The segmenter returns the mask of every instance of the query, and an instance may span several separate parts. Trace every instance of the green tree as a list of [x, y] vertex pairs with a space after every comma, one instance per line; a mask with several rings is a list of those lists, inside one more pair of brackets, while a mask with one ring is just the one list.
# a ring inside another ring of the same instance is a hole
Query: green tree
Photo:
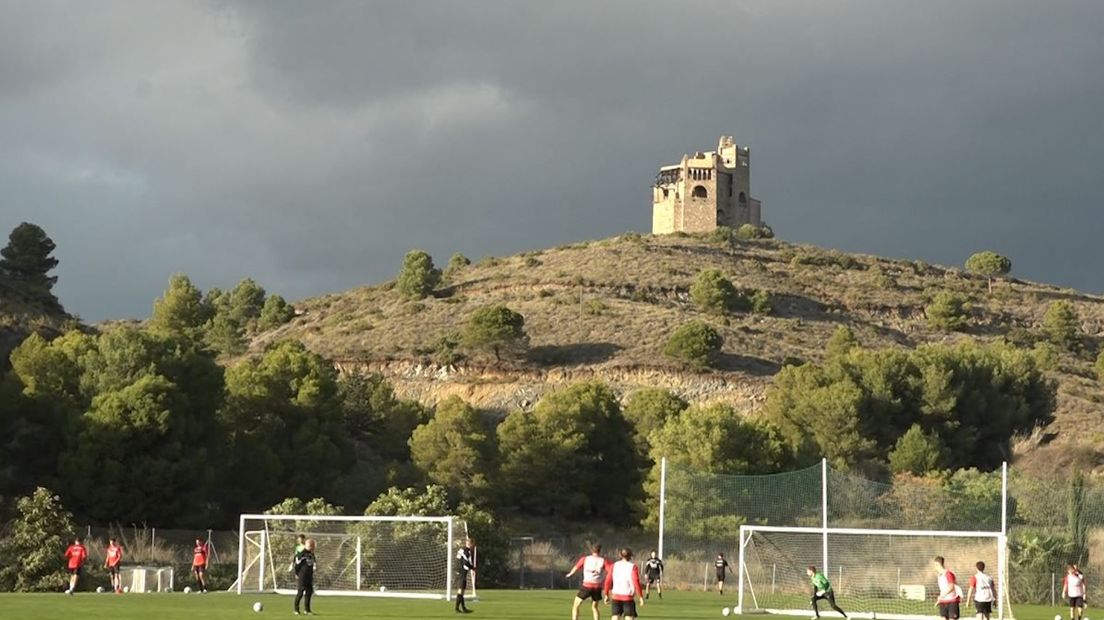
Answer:
[[503, 352], [514, 352], [525, 348], [528, 340], [524, 330], [524, 316], [503, 305], [490, 305], [475, 310], [470, 316], [464, 327], [461, 335], [464, 346], [472, 349], [493, 351], [496, 361], [501, 361]]
[[485, 495], [489, 487], [487, 466], [492, 450], [488, 435], [478, 412], [458, 397], [454, 396], [438, 404], [432, 419], [414, 429], [409, 444], [413, 462], [424, 472], [431, 481], [442, 486], [456, 496], [468, 501], [476, 501]]
[[228, 307], [231, 318], [245, 329], [251, 331], [260, 317], [266, 301], [266, 292], [260, 285], [250, 278], [244, 278], [228, 294]]
[[261, 356], [245, 360], [226, 371], [226, 404], [220, 413], [222, 421], [229, 434], [229, 460], [223, 482], [226, 491], [239, 505], [263, 505], [287, 496], [333, 495], [338, 479], [354, 464], [354, 455], [346, 437], [336, 371], [332, 363], [294, 341], [283, 341], [273, 345]]
[[61, 309], [61, 305], [51, 291], [58, 278], [48, 273], [58, 266], [58, 260], [51, 255], [57, 246], [41, 227], [24, 221], [12, 230], [9, 237], [9, 244], [0, 250], [0, 283], [7, 282], [18, 295], [29, 301], [51, 309]]
[[845, 355], [860, 344], [853, 331], [849, 326], [841, 325], [833, 333], [826, 346], [826, 353], [829, 358], [837, 358]]
[[696, 367], [703, 368], [709, 366], [723, 344], [723, 339], [717, 331], [707, 324], [701, 321], [691, 321], [680, 326], [674, 330], [668, 339], [663, 350], [664, 354], [670, 357], [687, 362]]
[[160, 299], [155, 301], [152, 315], [149, 321], [149, 331], [168, 337], [173, 337], [192, 342], [198, 341], [201, 336], [207, 313], [200, 290], [184, 274], [176, 274], [169, 279], [169, 287]]
[[270, 295], [265, 301], [259, 317], [258, 327], [262, 330], [271, 330], [283, 325], [290, 321], [295, 315], [295, 308], [279, 295]]
[[949, 291], [939, 291], [932, 297], [931, 301], [925, 308], [928, 326], [932, 329], [948, 332], [956, 331], [967, 325], [969, 306], [968, 301], [962, 295]]
[[1070, 302], [1066, 300], [1058, 300], [1050, 304], [1043, 318], [1042, 329], [1048, 340], [1053, 344], [1063, 350], [1074, 352], [1080, 349], [1081, 331], [1080, 317], [1076, 307]]
[[914, 424], [898, 440], [888, 456], [891, 471], [896, 474], [905, 472], [917, 475], [923, 475], [940, 470], [944, 459], [943, 448], [939, 436], [935, 433], [925, 433], [919, 424]]
[[[566, 518], [597, 517], [623, 522], [630, 518], [640, 487], [631, 427], [622, 414], [615, 394], [605, 385], [598, 383], [582, 383], [545, 395], [531, 413], [514, 411], [498, 426], [503, 500], [531, 514], [552, 515]], [[589, 472], [595, 474], [578, 477], [570, 484], [553, 484], [549, 482], [562, 477], [564, 472]]]
[[57, 591], [61, 585], [68, 581], [60, 555], [74, 531], [73, 517], [62, 505], [59, 497], [46, 488], [39, 487], [30, 495], [19, 499], [16, 503], [18, 515], [11, 525], [10, 535], [0, 541], [0, 556], [8, 560], [0, 564], [0, 585], [4, 590], [27, 591]]
[[648, 438], [652, 433], [683, 412], [689, 405], [685, 400], [668, 390], [660, 388], [643, 388], [629, 395], [623, 408], [623, 415], [632, 426], [636, 445], [641, 457], [650, 458]]
[[1088, 519], [1085, 513], [1086, 493], [1084, 475], [1082, 471], [1076, 470], [1070, 480], [1067, 509], [1067, 525], [1069, 536], [1073, 546], [1074, 562], [1082, 565], [1087, 563], [1088, 545]]
[[295, 515], [328, 516], [340, 515], [344, 513], [344, 507], [331, 504], [324, 499], [320, 497], [305, 501], [297, 497], [289, 497], [265, 511], [265, 514], [274, 515]]
[[965, 264], [966, 271], [976, 274], [981, 275], [987, 278], [988, 290], [991, 295], [992, 292], [992, 285], [994, 277], [1008, 274], [1011, 270], [1012, 264], [1010, 259], [991, 251], [984, 251], [973, 254], [969, 257]]
[[411, 250], [404, 258], [402, 267], [396, 283], [396, 289], [402, 296], [411, 299], [422, 299], [429, 295], [440, 283], [441, 274], [434, 266], [431, 256], [422, 250]]
[[717, 314], [725, 314], [736, 306], [738, 294], [732, 283], [717, 269], [706, 269], [699, 272], [690, 289], [691, 298], [701, 311]]
[[450, 281], [454, 280], [456, 277], [463, 269], [471, 264], [471, 260], [462, 253], [455, 253], [450, 259], [444, 271], [443, 276], [445, 280]]
[[229, 312], [219, 312], [210, 320], [206, 324], [205, 329], [204, 342], [215, 351], [228, 356], [236, 356], [246, 351], [247, 347], [243, 326], [236, 321]]
[[769, 315], [773, 311], [770, 293], [762, 288], [754, 292], [750, 297], [749, 302], [752, 313], [763, 316]]
[[736, 234], [738, 238], [743, 240], [762, 239], [773, 238], [773, 231], [765, 225], [761, 227], [750, 224], [743, 224], [737, 229]]
[[681, 465], [699, 472], [731, 474], [773, 473], [783, 467], [787, 459], [783, 443], [775, 431], [762, 422], [744, 418], [726, 404], [693, 405], [649, 435], [654, 461], [665, 456], [670, 464]]

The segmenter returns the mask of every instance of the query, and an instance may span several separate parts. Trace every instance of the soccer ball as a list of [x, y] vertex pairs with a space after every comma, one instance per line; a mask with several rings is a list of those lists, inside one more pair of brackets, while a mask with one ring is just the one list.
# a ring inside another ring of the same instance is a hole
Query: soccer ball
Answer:
[[190, 594], [192, 591], [190, 587], [191, 586], [185, 586], [183, 590], [184, 593], [186, 594]]
[[727, 607], [721, 609], [723, 610], [721, 611], [722, 615], [728, 617], [731, 613], [731, 609]]
[[97, 594], [98, 593], [102, 593], [104, 592], [104, 588], [102, 586], [98, 586], [96, 589]]
[[262, 603], [258, 601], [253, 604], [253, 611], [259, 613], [259, 612], [263, 611], [263, 607]]
[[386, 592], [387, 590], [386, 586], [380, 586], [379, 591], [382, 592]]
[[130, 591], [130, 590], [129, 586], [125, 586], [123, 589], [124, 593], [129, 593]]
[[1059, 614], [1054, 617], [1054, 620], [1063, 620], [1063, 617]]

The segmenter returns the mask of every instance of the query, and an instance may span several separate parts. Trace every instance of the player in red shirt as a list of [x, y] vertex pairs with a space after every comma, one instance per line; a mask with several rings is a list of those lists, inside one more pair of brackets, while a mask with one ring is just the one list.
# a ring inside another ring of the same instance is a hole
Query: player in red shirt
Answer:
[[82, 543], [80, 538], [76, 537], [66, 550], [64, 556], [67, 561], [67, 569], [70, 574], [70, 584], [66, 594], [71, 595], [75, 592], [82, 569], [83, 565], [87, 558], [87, 550]]
[[205, 576], [208, 560], [208, 555], [209, 551], [208, 544], [202, 539], [197, 537], [195, 540], [195, 545], [193, 549], [193, 558], [192, 569], [198, 585], [200, 592], [206, 593]]
[[116, 538], [111, 537], [105, 552], [105, 558], [104, 569], [109, 573], [111, 581], [111, 586], [114, 592], [118, 594], [122, 593], [120, 570], [121, 561], [123, 556], [123, 549], [118, 543]]
[[611, 620], [634, 620], [637, 616], [637, 598], [641, 607], [645, 604], [639, 580], [639, 567], [632, 561], [633, 553], [630, 548], [624, 548], [620, 550], [621, 560], [613, 564], [611, 569], [607, 571], [604, 587], [607, 603], [612, 598], [611, 613]]
[[596, 544], [592, 546], [590, 555], [580, 557], [566, 577], [571, 578], [576, 572], [581, 570], [583, 574], [583, 583], [575, 597], [572, 609], [572, 620], [578, 620], [580, 606], [587, 598], [591, 599], [592, 612], [594, 620], [599, 620], [599, 603], [602, 599], [603, 572], [608, 573], [612, 565], [608, 560], [601, 556], [601, 545]]

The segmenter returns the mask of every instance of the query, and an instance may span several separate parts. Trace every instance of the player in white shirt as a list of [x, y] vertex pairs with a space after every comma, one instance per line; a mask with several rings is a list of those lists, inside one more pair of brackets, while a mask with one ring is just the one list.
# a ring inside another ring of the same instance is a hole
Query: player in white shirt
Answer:
[[634, 620], [637, 616], [637, 599], [641, 608], [645, 605], [640, 583], [638, 566], [632, 561], [633, 553], [630, 548], [624, 548], [620, 550], [621, 560], [613, 564], [612, 568], [608, 571], [604, 587], [607, 603], [612, 599], [611, 610], [611, 620]]
[[946, 568], [943, 556], [936, 556], [933, 560], [933, 566], [938, 574], [938, 595], [936, 603], [940, 617], [946, 620], [958, 620], [960, 612], [961, 589], [957, 586], [955, 574]]
[[590, 555], [580, 557], [566, 577], [570, 579], [576, 572], [581, 570], [583, 575], [583, 582], [573, 601], [572, 614], [572, 620], [578, 620], [580, 606], [587, 598], [591, 599], [592, 612], [594, 620], [600, 620], [599, 603], [602, 599], [603, 573], [608, 577], [612, 564], [601, 555], [601, 545], [596, 544], [592, 546]]
[[1068, 598], [1070, 609], [1070, 620], [1082, 620], [1084, 612], [1086, 593], [1086, 586], [1084, 576], [1078, 568], [1076, 564], [1069, 564], [1067, 567], [1067, 573], [1063, 581], [1063, 587], [1062, 596]]
[[970, 577], [967, 598], [968, 603], [972, 600], [974, 604], [978, 620], [989, 620], [992, 612], [992, 605], [995, 600], [995, 581], [985, 573], [985, 563], [979, 560], [975, 565], [977, 570], [976, 574]]

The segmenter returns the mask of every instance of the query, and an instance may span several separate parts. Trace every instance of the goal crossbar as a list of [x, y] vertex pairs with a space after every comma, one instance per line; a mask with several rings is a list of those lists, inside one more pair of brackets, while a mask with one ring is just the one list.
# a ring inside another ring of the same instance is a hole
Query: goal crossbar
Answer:
[[1003, 533], [988, 531], [965, 531], [957, 530], [953, 531], [902, 529], [898, 530], [892, 529], [839, 528], [833, 527], [823, 528], [817, 527], [744, 525], [740, 527], [741, 532], [747, 531], [800, 533], [804, 534], [815, 533], [857, 535], [912, 536], [968, 538], [993, 538], [998, 539], [1003, 537]]

